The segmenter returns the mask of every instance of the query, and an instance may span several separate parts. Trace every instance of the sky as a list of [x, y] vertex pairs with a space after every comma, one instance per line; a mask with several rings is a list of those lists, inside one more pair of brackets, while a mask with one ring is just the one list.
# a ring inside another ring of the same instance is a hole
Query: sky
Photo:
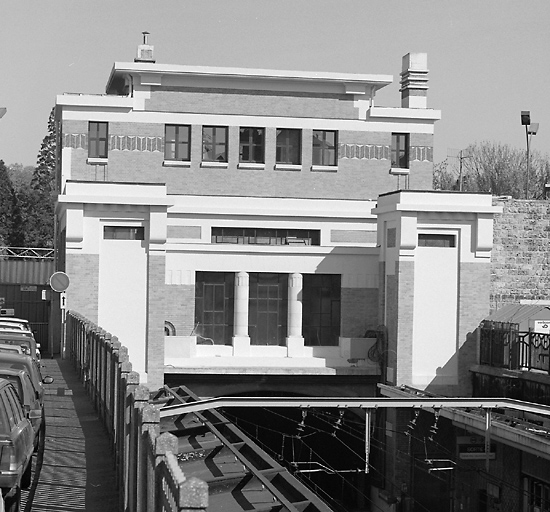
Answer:
[[429, 73], [428, 107], [442, 111], [442, 119], [435, 124], [434, 159], [437, 164], [473, 143], [492, 142], [526, 150], [526, 133], [520, 119], [521, 110], [531, 111], [531, 121], [540, 123], [538, 134], [532, 138], [531, 150], [550, 154], [550, 103], [549, 98], [550, 0], [129, 0], [7, 0], [0, 10], [0, 106], [8, 109], [0, 123], [0, 159], [9, 164], [35, 165], [42, 141], [47, 132], [48, 117], [58, 95], [66, 92], [102, 94], [114, 62], [132, 62], [144, 31], [149, 32], [157, 63], [393, 75], [393, 83], [377, 93], [375, 102], [380, 106], [400, 106], [399, 82], [402, 56], [410, 52], [427, 52]]

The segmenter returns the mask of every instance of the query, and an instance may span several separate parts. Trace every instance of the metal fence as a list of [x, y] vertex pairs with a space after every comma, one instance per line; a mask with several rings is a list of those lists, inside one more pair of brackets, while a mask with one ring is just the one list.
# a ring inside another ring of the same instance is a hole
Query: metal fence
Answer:
[[66, 340], [67, 352], [87, 390], [108, 434], [115, 461], [118, 488], [120, 492], [120, 510], [126, 512], [178, 512], [190, 510], [197, 512], [206, 511], [208, 503], [208, 488], [206, 483], [196, 478], [186, 478], [179, 467], [175, 455], [178, 451], [178, 439], [170, 433], [160, 433], [160, 419], [159, 406], [150, 403], [150, 390], [139, 382], [139, 373], [133, 371], [127, 349], [113, 336], [73, 311], [67, 314]]
[[480, 364], [513, 370], [537, 370], [550, 373], [550, 334], [530, 331], [526, 332], [519, 332], [519, 324], [502, 322], [484, 321], [480, 327]]

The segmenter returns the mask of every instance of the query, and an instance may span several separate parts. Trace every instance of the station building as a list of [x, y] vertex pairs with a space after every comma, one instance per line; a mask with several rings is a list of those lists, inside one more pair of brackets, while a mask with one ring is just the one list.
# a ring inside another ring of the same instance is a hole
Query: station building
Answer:
[[[128, 348], [133, 367], [150, 387], [184, 384], [200, 396], [233, 395], [376, 396], [378, 385], [403, 386], [451, 396], [472, 395], [469, 368], [478, 361], [478, 344], [473, 332], [489, 313], [493, 216], [500, 211], [489, 195], [432, 191], [434, 126], [442, 113], [427, 106], [428, 72], [426, 53], [410, 53], [402, 58], [399, 107], [378, 106], [376, 92], [392, 83], [393, 76], [156, 64], [152, 48], [145, 40], [133, 62], [115, 62], [103, 95], [63, 94], [56, 98], [58, 143], [57, 268], [70, 276], [67, 306], [113, 334]], [[392, 481], [408, 481], [395, 454], [400, 448], [390, 433], [399, 428], [405, 416], [390, 411], [383, 419], [387, 446], [385, 472]]]

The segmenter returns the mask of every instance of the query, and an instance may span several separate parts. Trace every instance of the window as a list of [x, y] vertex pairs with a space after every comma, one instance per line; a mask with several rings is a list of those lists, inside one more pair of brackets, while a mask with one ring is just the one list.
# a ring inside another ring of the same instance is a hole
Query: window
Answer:
[[320, 230], [279, 229], [218, 227], [212, 227], [211, 243], [217, 243], [253, 245], [302, 245], [306, 246], [313, 245], [320, 245]]
[[456, 239], [455, 235], [435, 234], [418, 234], [418, 246], [423, 247], [443, 247], [452, 248], [456, 247]]
[[108, 122], [89, 122], [88, 137], [88, 158], [108, 158]]
[[210, 162], [228, 162], [228, 127], [210, 126], [203, 126], [203, 161]]
[[165, 125], [165, 143], [164, 156], [165, 160], [190, 161], [191, 133], [191, 127], [188, 125]]
[[144, 240], [144, 227], [124, 226], [104, 226], [104, 239], [115, 240]]
[[313, 145], [312, 164], [322, 166], [337, 166], [337, 132], [335, 131], [313, 130]]
[[264, 163], [265, 145], [264, 143], [265, 139], [265, 130], [262, 128], [252, 128], [245, 127], [240, 128], [239, 141], [239, 161], [245, 163]]
[[303, 274], [303, 335], [306, 346], [335, 346], [339, 345], [340, 325], [341, 291], [341, 276], [329, 274]]
[[288, 275], [272, 273], [249, 273], [249, 332], [251, 345], [285, 345], [287, 330], [288, 304]]
[[391, 158], [391, 164], [392, 168], [409, 168], [409, 134], [397, 133], [392, 133]]
[[219, 272], [197, 272], [195, 287], [195, 327], [192, 334], [197, 336], [197, 343], [204, 344], [231, 345], [233, 333], [234, 299], [235, 274]]
[[277, 129], [276, 142], [276, 164], [282, 164], [301, 165], [301, 130], [295, 129]]

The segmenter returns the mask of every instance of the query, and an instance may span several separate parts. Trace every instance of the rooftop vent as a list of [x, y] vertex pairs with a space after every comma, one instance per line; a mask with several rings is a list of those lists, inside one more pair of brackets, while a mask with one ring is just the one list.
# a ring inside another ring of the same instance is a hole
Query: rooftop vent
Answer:
[[143, 43], [140, 45], [138, 45], [137, 52], [137, 56], [134, 60], [134, 62], [144, 62], [155, 63], [153, 56], [154, 46], [148, 44], [148, 37], [149, 33], [145, 31], [146, 32], [142, 32], [143, 36]]

